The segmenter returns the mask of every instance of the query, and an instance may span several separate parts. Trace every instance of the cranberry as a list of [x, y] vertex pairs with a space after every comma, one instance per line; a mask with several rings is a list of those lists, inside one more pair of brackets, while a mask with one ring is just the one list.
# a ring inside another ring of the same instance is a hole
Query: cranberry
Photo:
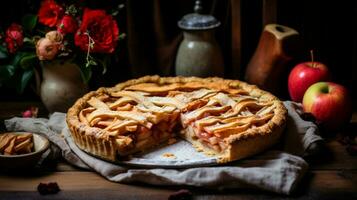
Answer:
[[60, 190], [60, 189], [57, 183], [55, 182], [50, 182], [48, 183], [40, 183], [37, 188], [38, 191], [41, 195], [54, 194], [58, 193]]

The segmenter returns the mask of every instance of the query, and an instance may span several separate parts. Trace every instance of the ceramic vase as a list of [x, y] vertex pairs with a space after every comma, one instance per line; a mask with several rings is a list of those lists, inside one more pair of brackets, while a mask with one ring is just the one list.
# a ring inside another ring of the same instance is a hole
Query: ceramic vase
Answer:
[[222, 77], [224, 73], [224, 69], [223, 58], [220, 48], [214, 37], [214, 30], [207, 30], [203, 31], [184, 31], [184, 38], [179, 47], [176, 59], [175, 69], [176, 75], [185, 76], [196, 76], [201, 77], [218, 76]]
[[88, 86], [84, 84], [81, 77], [81, 73], [78, 65], [70, 61], [55, 60], [57, 61], [53, 61], [42, 63], [42, 79], [39, 90], [40, 96], [43, 103], [47, 109], [50, 113], [57, 112], [66, 112], [73, 105], [76, 100], [85, 94], [88, 90]]

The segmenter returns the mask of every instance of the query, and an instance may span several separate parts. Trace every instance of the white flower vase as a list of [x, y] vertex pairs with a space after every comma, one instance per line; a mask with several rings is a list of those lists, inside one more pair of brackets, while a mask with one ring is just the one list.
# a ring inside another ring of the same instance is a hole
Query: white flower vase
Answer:
[[84, 84], [81, 77], [81, 73], [79, 67], [74, 63], [70, 61], [57, 60], [49, 62], [42, 63], [42, 81], [39, 87], [41, 100], [47, 109], [50, 113], [57, 112], [66, 112], [75, 102], [79, 98], [88, 92], [88, 86]]

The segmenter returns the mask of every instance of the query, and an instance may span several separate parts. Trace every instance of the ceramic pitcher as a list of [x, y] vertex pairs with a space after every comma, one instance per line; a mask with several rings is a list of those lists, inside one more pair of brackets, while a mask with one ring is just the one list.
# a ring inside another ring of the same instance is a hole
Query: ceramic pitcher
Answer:
[[70, 108], [78, 98], [85, 94], [88, 90], [87, 85], [83, 83], [79, 67], [75, 63], [68, 61], [56, 60], [50, 62], [42, 63], [42, 80], [39, 86], [41, 100], [47, 109], [50, 113], [57, 112], [67, 112], [68, 108]]
[[176, 75], [187, 76], [197, 76], [201, 77], [216, 76], [223, 76], [224, 72], [224, 66], [222, 53], [214, 35], [215, 30], [221, 23], [214, 17], [210, 15], [201, 14], [202, 9], [200, 1], [196, 1], [195, 12], [184, 16], [178, 23], [178, 26], [184, 31], [183, 34], [184, 38], [178, 49], [175, 65], [175, 71]]

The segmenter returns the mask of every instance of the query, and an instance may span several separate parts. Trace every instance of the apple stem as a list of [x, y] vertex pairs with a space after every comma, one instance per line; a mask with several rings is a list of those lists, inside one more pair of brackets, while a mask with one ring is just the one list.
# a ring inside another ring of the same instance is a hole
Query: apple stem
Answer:
[[315, 67], [314, 58], [314, 53], [312, 49], [310, 51], [311, 59], [312, 67]]

